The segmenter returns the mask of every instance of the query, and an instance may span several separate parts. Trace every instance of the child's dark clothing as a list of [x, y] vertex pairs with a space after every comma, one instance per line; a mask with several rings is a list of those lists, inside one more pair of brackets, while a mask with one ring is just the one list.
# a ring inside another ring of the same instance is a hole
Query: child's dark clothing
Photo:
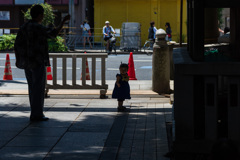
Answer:
[[172, 38], [172, 34], [171, 36], [172, 31], [171, 28], [167, 27], [169, 28], [166, 28], [166, 32], [168, 36], [168, 38]]
[[118, 100], [122, 100], [124, 101], [126, 99], [131, 99], [130, 94], [130, 87], [128, 82], [129, 78], [129, 77], [126, 73], [126, 76], [122, 76], [121, 74], [117, 74], [116, 77], [119, 76], [120, 76], [120, 80], [119, 81], [120, 86], [119, 88], [115, 82], [115, 86], [112, 94], [112, 98], [117, 98]]

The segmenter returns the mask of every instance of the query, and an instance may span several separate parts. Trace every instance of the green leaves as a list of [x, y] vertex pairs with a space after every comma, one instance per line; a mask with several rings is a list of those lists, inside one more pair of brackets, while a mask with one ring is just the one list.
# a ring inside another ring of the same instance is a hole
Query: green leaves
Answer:
[[4, 35], [0, 36], [0, 50], [10, 50], [14, 49], [14, 44], [16, 37], [16, 35], [12, 34], [8, 35]]
[[49, 51], [52, 52], [64, 52], [68, 50], [69, 49], [65, 46], [64, 41], [64, 39], [62, 37], [58, 36], [54, 39], [48, 39]]
[[[58, 36], [54, 39], [48, 39], [49, 51], [52, 52], [63, 52], [68, 51], [68, 49], [65, 45], [64, 43], [64, 39], [62, 37]], [[8, 50], [12, 50], [14, 49], [14, 45], [16, 37], [16, 35], [12, 34], [8, 34], [10, 35], [4, 35], [0, 36], [0, 50], [3, 51]]]
[[219, 24], [218, 22], [218, 26], [220, 29], [223, 23], [222, 15], [223, 17], [222, 11], [223, 13], [223, 8], [217, 8], [218, 20]]
[[[47, 3], [43, 3], [45, 4], [40, 4], [44, 9], [44, 18], [42, 24], [42, 25], [46, 26], [50, 25], [54, 25], [54, 23], [55, 15], [54, 15], [52, 6]], [[24, 12], [22, 11], [24, 15], [24, 18], [28, 20], [31, 20], [32, 18], [30, 14], [30, 11], [33, 6], [37, 4], [33, 4], [27, 11], [28, 12]]]

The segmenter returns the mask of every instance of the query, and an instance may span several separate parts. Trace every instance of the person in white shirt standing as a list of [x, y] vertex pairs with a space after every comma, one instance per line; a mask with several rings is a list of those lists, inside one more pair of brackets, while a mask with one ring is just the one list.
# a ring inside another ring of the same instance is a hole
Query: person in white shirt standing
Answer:
[[81, 27], [83, 30], [83, 45], [85, 50], [86, 37], [88, 41], [91, 49], [92, 49], [92, 46], [90, 41], [89, 38], [91, 35], [90, 27], [87, 20], [84, 20], [83, 25], [82, 23]]
[[107, 53], [110, 53], [109, 48], [110, 42], [110, 38], [112, 38], [111, 32], [112, 34], [112, 31], [115, 35], [115, 32], [112, 26], [109, 25], [110, 22], [109, 21], [105, 21], [105, 26], [103, 27], [103, 31], [104, 39], [107, 43]]

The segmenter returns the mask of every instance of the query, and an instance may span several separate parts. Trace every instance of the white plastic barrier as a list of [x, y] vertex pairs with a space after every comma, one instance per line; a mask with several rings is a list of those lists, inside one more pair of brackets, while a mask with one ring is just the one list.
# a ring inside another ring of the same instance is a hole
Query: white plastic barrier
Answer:
[[[86, 53], [88, 54], [80, 53], [50, 53], [49, 55], [52, 60], [52, 78], [53, 76], [52, 84], [48, 81], [46, 85], [46, 97], [49, 90], [50, 89], [100, 89], [100, 97], [104, 99], [107, 89], [108, 89], [108, 85], [106, 83], [106, 65], [105, 61], [108, 56], [107, 54], [103, 53]], [[86, 59], [90, 59], [92, 63], [91, 64], [91, 83], [86, 83]], [[96, 84], [96, 74], [97, 70], [96, 65], [96, 59], [100, 59], [101, 78], [101, 82], [100, 84]], [[59, 82], [57, 74], [58, 65], [56, 64], [58, 63], [57, 59], [62, 59], [62, 83], [57, 83]], [[67, 69], [69, 70], [69, 67], [67, 68], [67, 59], [71, 58], [71, 63], [72, 67], [71, 68], [72, 72], [70, 77], [67, 76]], [[80, 69], [82, 79], [80, 84], [77, 83], [77, 77], [76, 70], [77, 72], [77, 67], [81, 68]], [[80, 66], [77, 66], [77, 60], [81, 62]], [[70, 81], [72, 82], [70, 83], [66, 83]]]

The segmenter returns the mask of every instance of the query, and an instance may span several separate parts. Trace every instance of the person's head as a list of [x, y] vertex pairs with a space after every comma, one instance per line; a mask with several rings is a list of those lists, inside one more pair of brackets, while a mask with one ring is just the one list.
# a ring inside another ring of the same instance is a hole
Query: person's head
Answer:
[[166, 28], [170, 28], [170, 23], [168, 22], [166, 22], [165, 26]]
[[122, 74], [126, 74], [128, 71], [128, 64], [124, 63], [121, 63], [119, 67], [120, 73]]
[[44, 8], [40, 5], [35, 5], [31, 8], [30, 13], [30, 14], [33, 20], [35, 20], [40, 23], [42, 22], [44, 15]]
[[230, 33], [230, 28], [229, 27], [225, 27], [224, 30], [224, 34], [228, 33], [229, 31]]
[[109, 26], [110, 22], [109, 21], [105, 21], [105, 25], [108, 26]]
[[85, 19], [83, 23], [85, 24], [88, 23], [87, 19], [86, 21]]
[[153, 27], [154, 27], [155, 23], [153, 20], [151, 23], [150, 21], [150, 26]]

